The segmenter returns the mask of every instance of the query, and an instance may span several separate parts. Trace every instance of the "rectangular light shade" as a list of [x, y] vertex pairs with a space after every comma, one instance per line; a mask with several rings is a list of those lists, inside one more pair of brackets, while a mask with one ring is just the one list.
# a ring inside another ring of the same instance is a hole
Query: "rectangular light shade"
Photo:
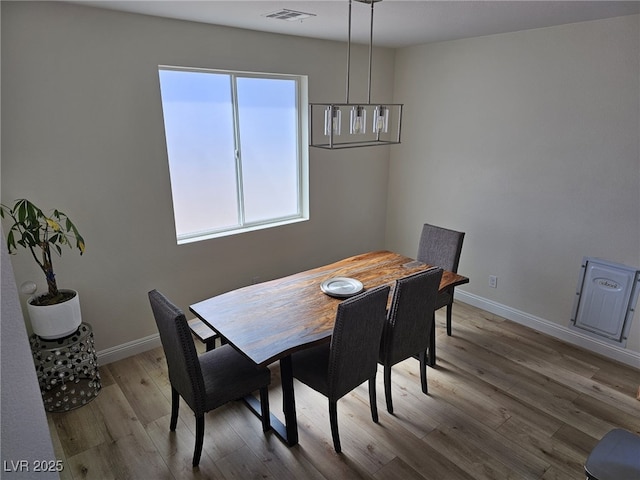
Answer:
[[[369, 146], [391, 145], [400, 143], [403, 104], [309, 103], [309, 110], [310, 146], [327, 149], [336, 149]], [[339, 120], [344, 117], [350, 121], [344, 123]]]

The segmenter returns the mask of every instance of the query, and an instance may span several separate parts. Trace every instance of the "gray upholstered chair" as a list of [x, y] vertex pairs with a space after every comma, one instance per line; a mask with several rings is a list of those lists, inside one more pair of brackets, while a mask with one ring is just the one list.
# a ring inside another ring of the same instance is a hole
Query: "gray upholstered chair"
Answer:
[[[417, 260], [421, 261], [430, 265], [437, 266], [451, 272], [457, 273], [465, 233], [436, 226], [424, 223], [419, 243], [417, 256]], [[436, 310], [446, 306], [446, 327], [447, 335], [451, 337], [452, 331], [452, 311], [454, 292], [454, 286], [440, 293], [436, 302]], [[434, 330], [428, 361], [431, 366], [435, 365], [435, 332]], [[435, 315], [432, 320], [435, 330]]]
[[597, 444], [588, 457], [584, 467], [587, 480], [635, 480], [640, 479], [640, 436], [627, 430], [617, 428], [608, 432]]
[[376, 288], [343, 301], [338, 307], [331, 342], [297, 352], [292, 355], [293, 376], [306, 385], [324, 395], [328, 398], [330, 423], [335, 452], [341, 453], [341, 448], [337, 420], [337, 401], [356, 387], [368, 380], [371, 414], [374, 422], [378, 422], [375, 381], [377, 369], [377, 358], [381, 335], [386, 313], [386, 307], [390, 290], [389, 285]]
[[397, 280], [391, 304], [383, 331], [378, 362], [384, 366], [384, 377], [385, 395], [388, 413], [393, 413], [393, 409], [391, 389], [391, 372], [392, 366], [408, 358], [418, 355], [420, 366], [420, 374], [423, 393], [428, 394], [426, 371], [426, 351], [429, 346], [431, 331], [433, 326], [430, 320], [434, 312], [440, 281], [443, 273], [441, 268], [435, 267]]
[[196, 441], [193, 458], [193, 467], [197, 466], [201, 457], [204, 435], [204, 414], [232, 400], [239, 399], [256, 390], [260, 390], [261, 415], [263, 431], [270, 429], [270, 417], [268, 399], [268, 386], [270, 382], [270, 370], [264, 366], [260, 368], [229, 345], [225, 345], [198, 356], [184, 313], [159, 292], [155, 289], [149, 293], [149, 298], [165, 354], [172, 391], [172, 406], [170, 430], [174, 431], [177, 424], [180, 396], [193, 411], [196, 419]]

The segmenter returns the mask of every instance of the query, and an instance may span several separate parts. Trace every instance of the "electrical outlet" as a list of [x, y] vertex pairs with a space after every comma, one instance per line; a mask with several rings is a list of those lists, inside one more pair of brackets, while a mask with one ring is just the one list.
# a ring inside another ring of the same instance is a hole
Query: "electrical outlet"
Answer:
[[489, 287], [493, 288], [497, 288], [497, 276], [493, 275], [490, 275], [489, 278]]

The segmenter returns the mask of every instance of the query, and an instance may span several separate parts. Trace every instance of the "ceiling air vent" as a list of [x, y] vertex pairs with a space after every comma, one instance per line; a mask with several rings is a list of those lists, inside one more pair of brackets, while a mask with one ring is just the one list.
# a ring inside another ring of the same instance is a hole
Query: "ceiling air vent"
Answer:
[[316, 16], [315, 14], [301, 12], [288, 9], [283, 9], [270, 13], [264, 15], [265, 17], [270, 18], [281, 20], [290, 21], [301, 21], [308, 18]]

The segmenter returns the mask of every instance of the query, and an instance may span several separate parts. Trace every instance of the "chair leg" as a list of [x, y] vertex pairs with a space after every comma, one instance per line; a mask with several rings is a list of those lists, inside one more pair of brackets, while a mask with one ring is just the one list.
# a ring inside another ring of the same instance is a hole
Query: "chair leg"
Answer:
[[193, 467], [198, 467], [201, 456], [203, 446], [204, 432], [205, 421], [204, 418], [204, 414], [196, 415], [196, 440], [193, 458], [193, 462], [192, 463]]
[[260, 389], [261, 418], [262, 422], [262, 427], [264, 432], [268, 431], [271, 427], [270, 418], [269, 399], [268, 392], [268, 387], [264, 387]]
[[335, 452], [340, 453], [341, 451], [341, 446], [339, 436], [337, 420], [337, 401], [333, 401], [329, 400], [329, 413], [331, 430], [334, 446]]
[[172, 401], [171, 414], [170, 427], [170, 431], [175, 431], [177, 424], [179, 407], [180, 397], [178, 391], [172, 387]]
[[369, 379], [369, 392], [370, 404], [372, 419], [376, 424], [379, 421], [377, 408], [376, 389], [376, 377], [375, 375]]
[[430, 343], [428, 355], [428, 364], [430, 367], [434, 367], [436, 362], [436, 340], [435, 317], [435, 311], [432, 317], [431, 322]]
[[426, 351], [421, 351], [419, 354], [419, 364], [421, 381], [422, 391], [424, 394], [428, 394], [427, 374]]
[[384, 365], [384, 377], [385, 397], [386, 401], [387, 409], [390, 414], [393, 414], [392, 396], [391, 391], [391, 365]]
[[452, 307], [453, 303], [449, 303], [446, 308], [446, 327], [447, 335], [450, 336], [452, 335]]

